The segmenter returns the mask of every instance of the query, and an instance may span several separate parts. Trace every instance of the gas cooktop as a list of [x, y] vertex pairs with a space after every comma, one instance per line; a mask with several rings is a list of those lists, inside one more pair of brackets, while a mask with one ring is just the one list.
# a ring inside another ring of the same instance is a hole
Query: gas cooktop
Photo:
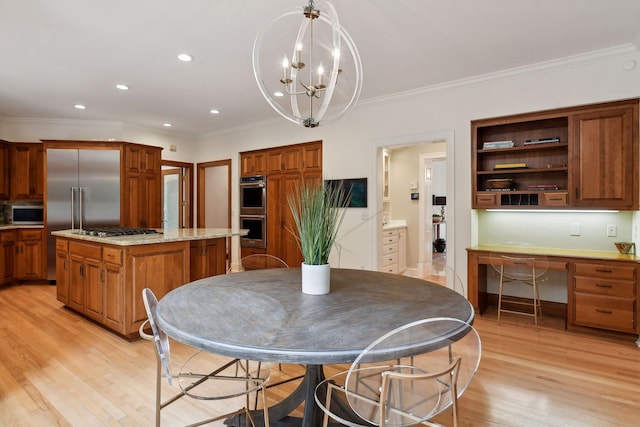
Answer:
[[130, 227], [92, 227], [90, 228], [85, 228], [81, 230], [78, 230], [78, 234], [100, 237], [127, 236], [136, 235], [163, 234], [155, 229], [140, 228]]

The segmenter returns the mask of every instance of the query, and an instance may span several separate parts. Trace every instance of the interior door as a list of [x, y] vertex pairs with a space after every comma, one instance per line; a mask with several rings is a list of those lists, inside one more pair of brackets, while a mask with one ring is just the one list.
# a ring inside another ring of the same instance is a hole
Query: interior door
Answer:
[[193, 164], [190, 163], [166, 160], [162, 160], [162, 197], [163, 213], [162, 220], [163, 228], [173, 229], [180, 228], [191, 228], [193, 223]]

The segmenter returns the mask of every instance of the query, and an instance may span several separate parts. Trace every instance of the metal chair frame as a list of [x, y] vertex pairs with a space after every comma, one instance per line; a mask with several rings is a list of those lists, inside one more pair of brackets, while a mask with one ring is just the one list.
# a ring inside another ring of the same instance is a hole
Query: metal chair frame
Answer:
[[[155, 312], [158, 300], [150, 289], [145, 288], [142, 293], [144, 303], [148, 318], [139, 328], [141, 338], [154, 342], [156, 361], [156, 409], [156, 427], [160, 427], [161, 421], [161, 410], [173, 403], [186, 396], [198, 400], [222, 400], [245, 396], [245, 406], [240, 409], [188, 425], [188, 427], [199, 426], [241, 414], [246, 414], [247, 425], [257, 426], [249, 407], [249, 398], [252, 393], [262, 391], [262, 401], [264, 421], [264, 426], [269, 427], [269, 422], [266, 390], [267, 378], [260, 377], [260, 369], [255, 377], [249, 371], [249, 362], [238, 359], [233, 359], [207, 373], [184, 371], [189, 365], [203, 351], [198, 351], [188, 358], [182, 366], [179, 375], [173, 375], [171, 368], [169, 337], [157, 326]], [[197, 393], [197, 388], [208, 381], [237, 382], [244, 382], [244, 387], [231, 393], [223, 393], [216, 395], [205, 395]], [[162, 378], [164, 374], [169, 385], [173, 385], [173, 379], [178, 379], [180, 391], [163, 401], [162, 396]], [[223, 371], [235, 365], [236, 375], [220, 375]], [[195, 380], [185, 385], [185, 379], [197, 379]], [[145, 331], [147, 327], [151, 327], [152, 335]]]

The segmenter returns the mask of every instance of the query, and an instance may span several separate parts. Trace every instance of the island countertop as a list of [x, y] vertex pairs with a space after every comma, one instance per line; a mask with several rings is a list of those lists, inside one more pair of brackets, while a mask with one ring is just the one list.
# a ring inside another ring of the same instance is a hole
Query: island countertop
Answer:
[[153, 244], [184, 241], [213, 239], [247, 235], [248, 230], [244, 229], [210, 228], [185, 228], [181, 229], [156, 229], [160, 232], [156, 234], [128, 235], [122, 236], [103, 237], [84, 235], [72, 230], [65, 230], [55, 231], [51, 233], [54, 236], [119, 246], [129, 246]]

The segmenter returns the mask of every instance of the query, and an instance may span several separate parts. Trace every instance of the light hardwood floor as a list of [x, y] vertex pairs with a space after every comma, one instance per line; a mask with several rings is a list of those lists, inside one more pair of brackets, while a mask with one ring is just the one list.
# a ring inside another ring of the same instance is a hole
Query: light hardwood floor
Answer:
[[[146, 341], [127, 342], [66, 309], [55, 298], [55, 287], [44, 285], [22, 285], [0, 288], [0, 426], [151, 426], [154, 422], [154, 394], [155, 360], [151, 344]], [[494, 312], [477, 317], [475, 324], [483, 341], [483, 356], [478, 374], [460, 401], [462, 426], [631, 426], [640, 424], [640, 350], [632, 340], [615, 340], [564, 331], [562, 319], [544, 318], [538, 332], [531, 326], [530, 319], [508, 317], [497, 324]], [[210, 402], [185, 401], [163, 412], [163, 426], [179, 425], [201, 415], [226, 408], [211, 407]], [[174, 364], [178, 365], [191, 351], [174, 342], [172, 346]], [[299, 374], [301, 367], [285, 365], [279, 376]], [[279, 388], [270, 390], [270, 398], [279, 400], [289, 390]], [[449, 423], [448, 414], [443, 414], [439, 420]]]

